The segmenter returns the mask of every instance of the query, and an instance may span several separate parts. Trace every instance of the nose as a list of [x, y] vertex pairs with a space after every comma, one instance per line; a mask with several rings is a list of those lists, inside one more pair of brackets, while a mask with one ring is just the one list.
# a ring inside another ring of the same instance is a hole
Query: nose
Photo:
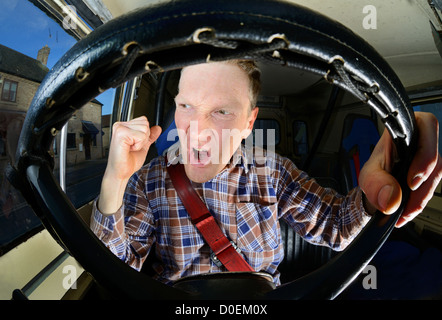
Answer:
[[212, 139], [213, 131], [212, 126], [208, 118], [202, 115], [197, 117], [196, 117], [190, 121], [189, 131], [188, 134], [190, 141], [196, 143], [200, 146], [207, 143]]

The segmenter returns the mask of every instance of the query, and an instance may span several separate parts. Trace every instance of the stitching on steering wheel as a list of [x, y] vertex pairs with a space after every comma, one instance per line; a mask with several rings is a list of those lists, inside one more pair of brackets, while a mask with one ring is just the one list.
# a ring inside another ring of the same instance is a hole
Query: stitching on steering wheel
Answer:
[[[267, 19], [275, 21], [279, 21], [305, 29], [321, 35], [333, 40], [348, 48], [359, 55], [363, 56], [367, 62], [369, 62], [388, 82], [392, 82], [374, 63], [363, 54], [344, 42], [330, 35], [296, 22], [290, 21], [286, 19], [259, 14], [245, 12], [223, 11], [211, 11], [207, 12], [196, 12], [170, 15], [146, 22], [143, 22], [129, 26], [125, 28], [112, 33], [98, 42], [92, 44], [79, 53], [66, 65], [69, 66], [72, 62], [76, 61], [78, 57], [98, 46], [109, 39], [119, 34], [124, 33], [131, 29], [139, 28], [145, 25], [154, 24], [163, 21], [179, 18], [184, 18], [189, 16], [220, 15], [244, 15]], [[397, 92], [396, 88], [391, 87], [404, 105], [405, 103], [402, 99], [401, 95]]]

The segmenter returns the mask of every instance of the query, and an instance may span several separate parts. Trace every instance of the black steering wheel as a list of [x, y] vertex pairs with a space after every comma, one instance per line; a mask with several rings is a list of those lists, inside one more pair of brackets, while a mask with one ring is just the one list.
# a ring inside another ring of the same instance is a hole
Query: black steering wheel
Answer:
[[[406, 175], [409, 164], [416, 147], [415, 119], [406, 93], [395, 73], [376, 51], [362, 39], [340, 24], [303, 7], [279, 1], [229, 0], [186, 0], [167, 2], [141, 9], [115, 19], [98, 28], [68, 51], [48, 74], [39, 88], [28, 111], [18, 145], [16, 162], [10, 165], [7, 171], [8, 178], [15, 187], [20, 190], [48, 230], [93, 277], [117, 297], [141, 299], [185, 299], [213, 297], [214, 290], [217, 297], [232, 298], [231, 293], [236, 291], [241, 298], [292, 299], [306, 298], [328, 299], [336, 297], [363, 269], [388, 237], [401, 213], [408, 198]], [[52, 173], [54, 159], [49, 150], [56, 132], [64, 126], [74, 112], [105, 90], [117, 86], [134, 77], [149, 72], [162, 72], [193, 64], [235, 58], [248, 58], [296, 68], [323, 76], [335, 85], [350, 92], [375, 110], [393, 137], [399, 158], [394, 174], [401, 184], [404, 196], [400, 209], [390, 217], [377, 213], [353, 242], [341, 253], [324, 266], [304, 277], [264, 293], [256, 293], [257, 281], [253, 275], [233, 274], [220, 281], [228, 283], [225, 293], [222, 286], [210, 286], [210, 277], [202, 277], [200, 288], [209, 292], [190, 292], [163, 284], [129, 267], [115, 256], [98, 240], [79, 216], [75, 208], [61, 189]]]

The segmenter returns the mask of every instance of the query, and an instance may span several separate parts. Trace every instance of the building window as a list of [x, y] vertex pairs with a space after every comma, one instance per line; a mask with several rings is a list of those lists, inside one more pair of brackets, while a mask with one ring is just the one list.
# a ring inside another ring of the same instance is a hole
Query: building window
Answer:
[[16, 82], [5, 79], [3, 85], [2, 93], [1, 98], [5, 101], [16, 102], [17, 91], [18, 83]]
[[67, 149], [71, 149], [76, 148], [76, 133], [68, 133], [67, 136]]

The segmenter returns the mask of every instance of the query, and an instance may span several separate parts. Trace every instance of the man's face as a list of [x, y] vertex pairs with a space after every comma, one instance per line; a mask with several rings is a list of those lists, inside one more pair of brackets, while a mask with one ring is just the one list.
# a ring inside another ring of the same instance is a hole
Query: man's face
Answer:
[[176, 103], [175, 121], [177, 126], [186, 174], [194, 182], [205, 182], [213, 178], [225, 167], [240, 144], [251, 132], [258, 112], [258, 107], [251, 110], [249, 94], [249, 80], [244, 71], [234, 64], [222, 63], [207, 63], [183, 68], [179, 85], [179, 93], [175, 99]]

